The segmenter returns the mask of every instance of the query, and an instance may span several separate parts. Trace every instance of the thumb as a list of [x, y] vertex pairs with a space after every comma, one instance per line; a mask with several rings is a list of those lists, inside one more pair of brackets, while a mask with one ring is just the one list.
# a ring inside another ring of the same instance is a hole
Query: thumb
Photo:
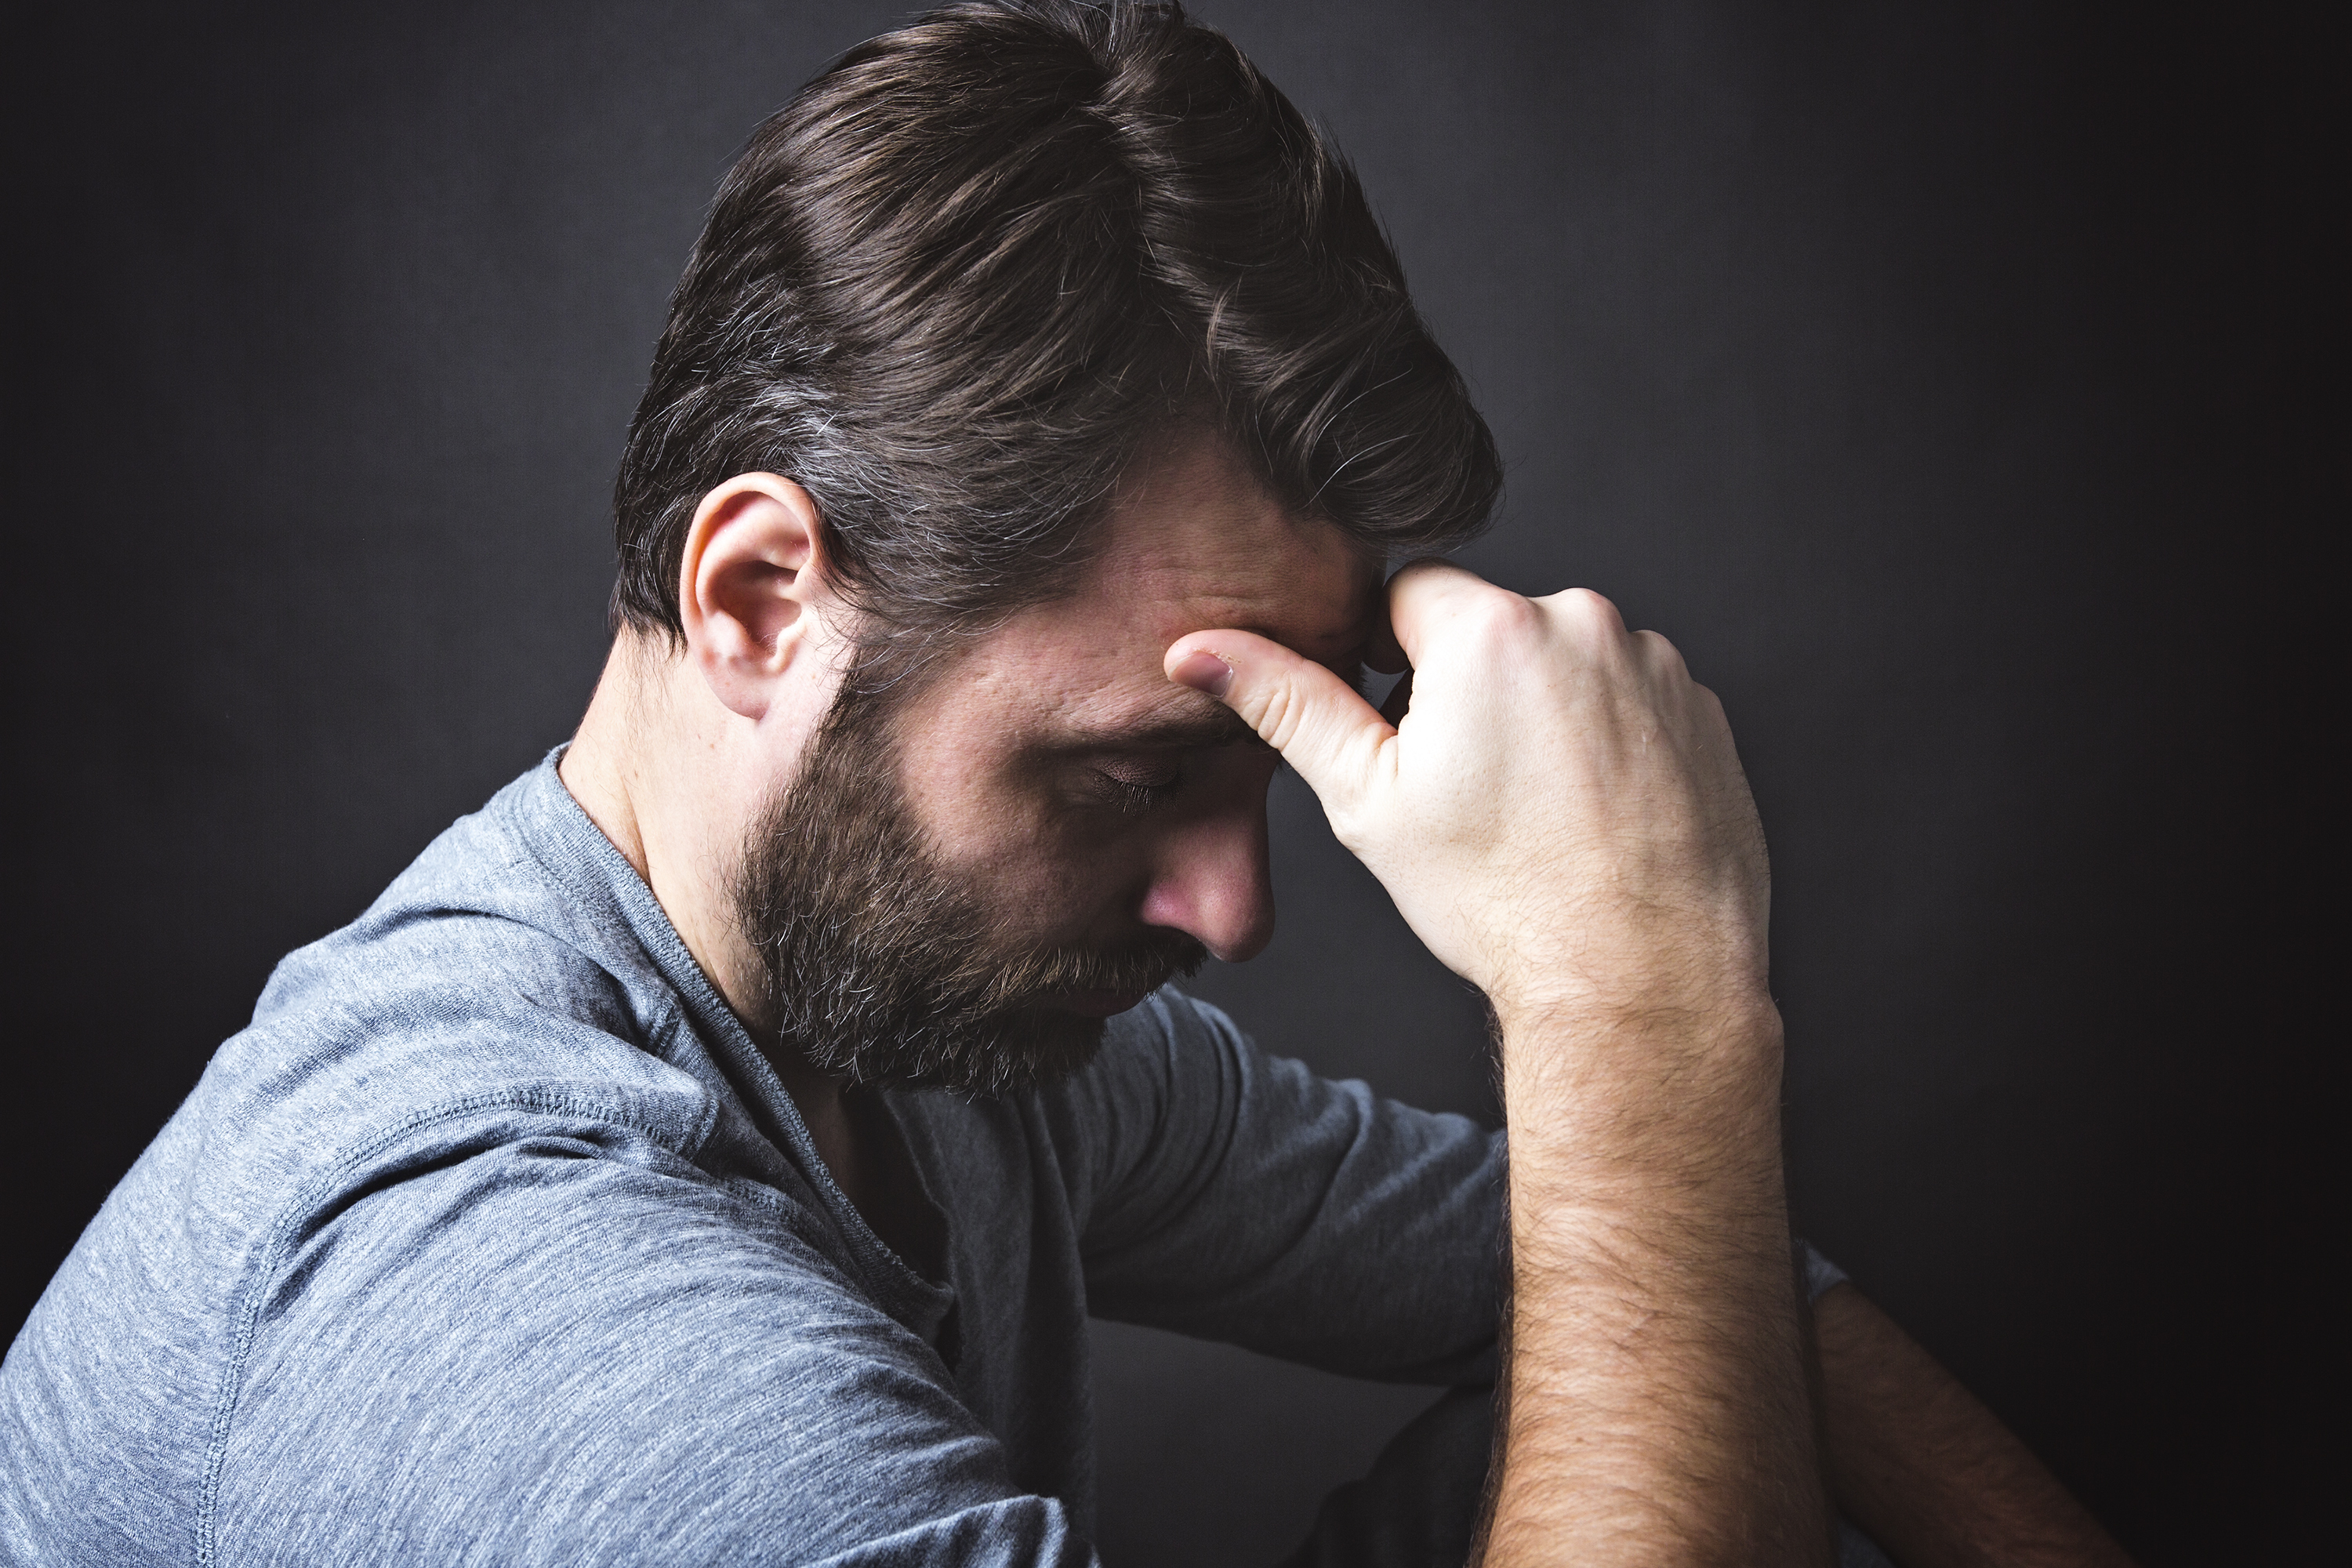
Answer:
[[1170, 647], [1162, 665], [1169, 679], [1223, 700], [1304, 777], [1331, 816], [1352, 814], [1388, 767], [1396, 730], [1336, 673], [1265, 637], [1241, 630], [1193, 632]]

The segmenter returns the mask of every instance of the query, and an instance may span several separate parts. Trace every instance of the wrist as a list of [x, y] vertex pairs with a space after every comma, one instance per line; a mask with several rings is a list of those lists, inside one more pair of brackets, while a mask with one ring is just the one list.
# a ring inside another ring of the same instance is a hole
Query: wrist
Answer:
[[1607, 919], [1570, 920], [1552, 941], [1521, 935], [1516, 942], [1491, 938], [1485, 945], [1494, 961], [1481, 980], [1504, 1027], [1612, 1027], [1621, 1020], [1640, 1026], [1674, 1019], [1735, 1026], [1767, 1015], [1776, 1034], [1779, 1021], [1769, 986], [1769, 957], [1760, 921], [1722, 911], [1662, 903], [1616, 910]]
[[1515, 1081], [1531, 1092], [1660, 1092], [1675, 1099], [1757, 1089], [1777, 1098], [1784, 1051], [1784, 1026], [1775, 1002], [1760, 978], [1679, 992], [1631, 986], [1612, 996], [1587, 991], [1520, 992], [1489, 997], [1507, 1097]]
[[1621, 1196], [1628, 1206], [1654, 1213], [1664, 1192], [1740, 1204], [1768, 1191], [1780, 1203], [1780, 1109], [1784, 1034], [1777, 1007], [1761, 994], [1701, 1009], [1683, 1005], [1640, 1007], [1559, 1003], [1497, 1013], [1503, 1109], [1510, 1131], [1514, 1190], [1553, 1188], [1558, 1201], [1606, 1205]]

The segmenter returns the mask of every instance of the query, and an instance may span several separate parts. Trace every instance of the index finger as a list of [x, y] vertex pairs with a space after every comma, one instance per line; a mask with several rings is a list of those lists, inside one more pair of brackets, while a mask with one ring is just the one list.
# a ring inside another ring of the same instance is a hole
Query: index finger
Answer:
[[1391, 577], [1386, 588], [1388, 635], [1402, 653], [1408, 668], [1417, 667], [1431, 637], [1445, 623], [1484, 598], [1509, 594], [1464, 568], [1441, 559], [1424, 558], [1408, 563]]

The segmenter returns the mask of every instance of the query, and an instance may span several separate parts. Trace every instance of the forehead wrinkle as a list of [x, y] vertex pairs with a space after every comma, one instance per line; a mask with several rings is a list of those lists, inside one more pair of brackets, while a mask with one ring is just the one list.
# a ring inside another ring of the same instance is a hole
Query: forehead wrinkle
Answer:
[[[1329, 665], [1362, 644], [1380, 597], [1381, 560], [1327, 524], [1296, 519], [1275, 509], [1269, 500], [1251, 508], [1228, 508], [1219, 542], [1203, 550], [1192, 535], [1201, 531], [1204, 513], [1193, 514], [1178, 535], [1141, 527], [1139, 520], [1115, 514], [1107, 528], [1107, 544], [1091, 563], [1073, 600], [1164, 606], [1160, 617], [1181, 632], [1221, 626], [1252, 631]], [[1294, 574], [1250, 582], [1255, 560], [1301, 544], [1309, 552], [1304, 569], [1311, 584]], [[1325, 595], [1332, 595], [1311, 626], [1300, 627], [1298, 615]], [[1236, 577], [1251, 584], [1236, 591]]]

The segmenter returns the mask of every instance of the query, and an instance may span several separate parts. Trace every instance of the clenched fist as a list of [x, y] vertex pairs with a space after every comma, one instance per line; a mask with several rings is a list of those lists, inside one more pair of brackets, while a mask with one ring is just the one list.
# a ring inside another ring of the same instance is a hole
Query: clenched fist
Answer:
[[1765, 1002], [1768, 869], [1762, 836], [1721, 706], [1656, 633], [1629, 631], [1609, 601], [1584, 589], [1529, 600], [1448, 564], [1423, 562], [1402, 570], [1389, 586], [1391, 626], [1411, 668], [1410, 706], [1393, 727], [1335, 674], [1266, 639], [1243, 631], [1202, 631], [1182, 637], [1165, 655], [1170, 677], [1219, 697], [1284, 755], [1316, 792], [1338, 837], [1382, 882], [1416, 933], [1444, 963], [1486, 993], [1507, 1026], [1515, 1016], [1554, 1012], [1739, 1011]]

